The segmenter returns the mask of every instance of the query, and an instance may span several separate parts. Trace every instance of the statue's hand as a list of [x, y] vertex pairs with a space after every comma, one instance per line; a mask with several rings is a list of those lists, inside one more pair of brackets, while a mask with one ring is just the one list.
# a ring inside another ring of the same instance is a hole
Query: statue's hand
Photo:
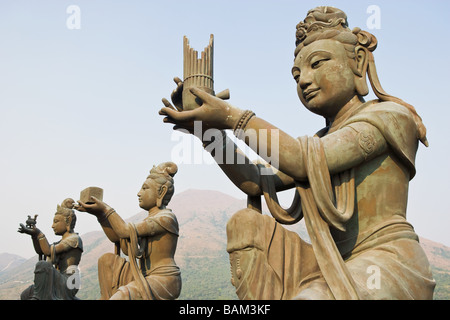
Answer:
[[182, 98], [183, 86], [184, 88], [183, 82], [180, 78], [176, 77], [175, 76], [174, 81], [177, 85], [177, 86], [173, 91], [171, 94], [171, 99], [173, 104], [177, 109], [178, 111], [182, 111], [183, 109]]
[[34, 227], [27, 227], [23, 224], [20, 224], [18, 231], [20, 233], [24, 233], [35, 237], [39, 235], [40, 231], [38, 228]]
[[101, 216], [111, 209], [111, 207], [102, 201], [93, 196], [91, 196], [92, 203], [85, 203], [81, 201], [77, 201], [79, 203], [74, 205], [74, 209], [75, 209], [81, 212], [86, 212], [93, 215], [97, 217], [97, 218]]
[[163, 99], [164, 106], [158, 113], [165, 116], [163, 122], [175, 124], [174, 129], [186, 129], [192, 133], [195, 121], [202, 121], [202, 130], [213, 129], [233, 129], [243, 114], [243, 111], [234, 107], [222, 100], [222, 99], [209, 94], [204, 91], [197, 88], [191, 88], [190, 92], [203, 102], [201, 106], [195, 109], [185, 111], [179, 108], [175, 109], [166, 99]]

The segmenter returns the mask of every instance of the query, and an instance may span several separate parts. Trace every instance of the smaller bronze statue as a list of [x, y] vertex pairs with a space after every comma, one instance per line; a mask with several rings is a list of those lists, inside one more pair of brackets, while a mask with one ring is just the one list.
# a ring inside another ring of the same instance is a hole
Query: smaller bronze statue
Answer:
[[[80, 283], [78, 268], [81, 258], [83, 250], [82, 241], [78, 234], [73, 231], [76, 223], [76, 216], [73, 209], [74, 204], [74, 200], [67, 198], [62, 204], [57, 206], [57, 210], [54, 217], [52, 227], [56, 235], [63, 236], [60, 241], [50, 244], [43, 233], [36, 226], [36, 222], [37, 214], [33, 218], [29, 215], [25, 225], [21, 223], [18, 232], [31, 235], [34, 247], [36, 252], [39, 256], [39, 260], [35, 267], [35, 272], [34, 284], [23, 291], [21, 295], [21, 300], [74, 300], [79, 289]], [[46, 260], [42, 260], [45, 255]]]
[[[99, 259], [98, 264], [99, 282], [102, 300], [172, 300], [178, 298], [181, 291], [181, 272], [174, 259], [178, 238], [178, 223], [176, 217], [172, 211], [166, 207], [174, 192], [174, 184], [173, 177], [178, 170], [176, 164], [172, 162], [166, 162], [152, 169], [138, 194], [139, 206], [149, 212], [143, 221], [136, 223], [126, 223], [114, 209], [95, 196], [91, 196], [85, 202], [80, 200], [75, 207], [78, 211], [87, 212], [96, 216], [108, 239], [116, 245], [116, 252], [103, 254]], [[119, 255], [121, 250], [128, 257], [128, 261]]]

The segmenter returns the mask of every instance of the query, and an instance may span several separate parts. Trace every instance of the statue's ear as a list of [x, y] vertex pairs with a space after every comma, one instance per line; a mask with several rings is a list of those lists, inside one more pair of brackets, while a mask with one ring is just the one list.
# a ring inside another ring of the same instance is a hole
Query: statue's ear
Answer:
[[369, 91], [366, 78], [368, 67], [369, 57], [369, 53], [365, 47], [361, 46], [357, 46], [355, 49], [356, 58], [356, 68], [359, 74], [360, 75], [355, 75], [355, 80], [356, 90], [359, 95], [363, 96], [368, 95]]
[[67, 231], [70, 231], [72, 222], [72, 218], [70, 214], [69, 216], [67, 216], [65, 220], [66, 224], [66, 227]]
[[167, 186], [163, 185], [159, 190], [157, 197], [156, 202], [157, 207], [161, 208], [163, 203], [164, 198], [168, 190]]

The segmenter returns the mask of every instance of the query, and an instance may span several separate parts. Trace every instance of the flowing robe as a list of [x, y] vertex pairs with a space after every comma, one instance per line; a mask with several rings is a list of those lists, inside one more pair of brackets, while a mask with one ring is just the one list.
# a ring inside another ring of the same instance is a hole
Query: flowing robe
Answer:
[[[172, 300], [177, 298], [181, 291], [181, 275], [179, 267], [176, 265], [173, 259], [165, 259], [169, 263], [162, 264], [157, 262], [159, 251], [168, 250], [162, 254], [166, 256], [174, 255], [179, 234], [179, 227], [176, 217], [171, 210], [165, 209], [150, 217], [143, 219], [150, 224], [155, 223], [165, 229], [166, 233], [160, 237], [139, 237], [133, 224], [129, 223], [131, 235], [129, 239], [121, 239], [121, 247], [129, 259], [116, 255], [114, 256], [112, 266], [107, 263], [101, 263], [102, 256], [99, 261], [99, 280], [103, 298], [108, 299], [113, 296], [115, 292], [122, 291], [131, 300], [139, 300], [143, 299], [156, 300]], [[112, 281], [107, 275], [110, 268], [113, 270]], [[111, 255], [106, 253], [105, 257]]]
[[227, 226], [228, 242], [233, 277], [239, 298], [248, 299], [432, 299], [435, 284], [429, 263], [419, 243], [413, 228], [406, 220], [406, 207], [409, 181], [415, 176], [415, 157], [418, 145], [417, 127], [411, 114], [404, 106], [391, 102], [370, 101], [344, 114], [330, 127], [320, 131], [313, 137], [299, 137], [301, 149], [300, 160], [304, 165], [307, 175], [307, 181], [297, 181], [296, 186], [301, 199], [302, 214], [312, 243], [306, 243], [294, 233], [285, 229], [274, 219], [257, 213], [251, 209], [244, 209], [231, 218]]
[[[78, 266], [83, 250], [82, 238], [78, 234], [74, 233], [68, 237], [57, 242], [51, 245], [51, 254], [46, 261], [39, 261], [35, 267], [35, 271], [34, 284], [25, 290], [21, 295], [22, 300], [34, 299], [39, 300], [77, 300], [76, 295], [80, 287], [81, 281]], [[66, 250], [57, 255], [54, 251], [56, 244], [63, 244], [66, 248]]]

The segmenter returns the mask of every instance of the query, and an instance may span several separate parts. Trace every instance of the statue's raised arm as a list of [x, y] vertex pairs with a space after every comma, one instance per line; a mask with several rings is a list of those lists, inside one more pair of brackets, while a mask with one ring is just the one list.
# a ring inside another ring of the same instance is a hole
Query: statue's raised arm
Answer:
[[[174, 177], [178, 169], [177, 165], [172, 162], [166, 162], [152, 168], [138, 193], [139, 206], [149, 213], [142, 221], [135, 223], [128, 223], [112, 208], [100, 199], [92, 196], [90, 203], [79, 201], [76, 209], [96, 216], [105, 233], [112, 242], [116, 243], [116, 253], [107, 253], [101, 256], [98, 261], [100, 291], [102, 300], [172, 300], [177, 298], [181, 291], [181, 272], [174, 259], [179, 235], [179, 227], [175, 214], [167, 206], [174, 193]], [[120, 255], [121, 250], [129, 258], [127, 259]]]

